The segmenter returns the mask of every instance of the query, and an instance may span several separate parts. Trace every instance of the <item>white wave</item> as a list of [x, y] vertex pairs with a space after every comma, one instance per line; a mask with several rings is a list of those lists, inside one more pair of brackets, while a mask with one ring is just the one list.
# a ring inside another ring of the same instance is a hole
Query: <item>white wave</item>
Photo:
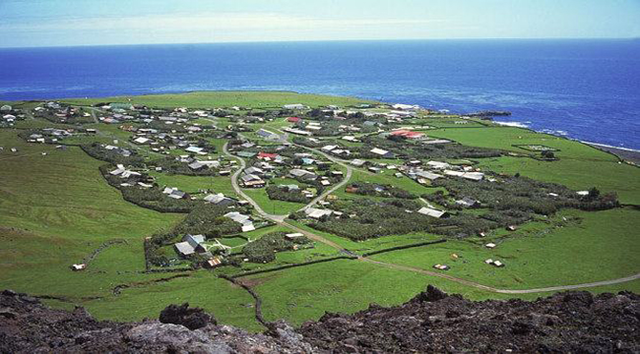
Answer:
[[524, 128], [528, 128], [529, 126], [523, 123], [519, 122], [505, 122], [495, 121], [495, 123], [504, 126], [515, 127]]
[[610, 148], [627, 151], [634, 152], [640, 152], [640, 150], [636, 149], [623, 147], [610, 145], [592, 142], [586, 141], [580, 141], [583, 143], [591, 145], [603, 147]]

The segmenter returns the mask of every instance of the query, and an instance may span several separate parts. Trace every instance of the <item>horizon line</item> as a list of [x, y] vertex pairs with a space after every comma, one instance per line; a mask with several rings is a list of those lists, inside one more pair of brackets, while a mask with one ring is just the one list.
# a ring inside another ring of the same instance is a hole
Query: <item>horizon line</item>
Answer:
[[498, 41], [520, 40], [524, 41], [547, 40], [583, 40], [587, 41], [596, 40], [640, 40], [640, 37], [488, 37], [482, 38], [464, 37], [458, 38], [416, 38], [394, 39], [331, 39], [309, 40], [272, 40], [254, 41], [250, 40], [244, 41], [224, 41], [202, 42], [179, 42], [157, 43], [123, 43], [101, 44], [86, 44], [64, 45], [40, 46], [0, 46], [0, 50], [5, 49], [32, 49], [94, 47], [138, 46], [156, 46], [179, 45], [197, 45], [220, 44], [251, 44], [270, 43], [274, 44], [281, 43], [310, 43], [333, 42], [391, 42], [414, 41], [481, 41], [485, 40]]

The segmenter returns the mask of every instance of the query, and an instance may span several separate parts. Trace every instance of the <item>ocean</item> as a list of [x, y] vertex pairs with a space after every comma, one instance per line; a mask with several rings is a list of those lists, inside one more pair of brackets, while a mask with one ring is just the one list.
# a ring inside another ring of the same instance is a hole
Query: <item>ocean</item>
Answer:
[[450, 40], [309, 42], [192, 44], [0, 49], [0, 100], [16, 100], [123, 95], [211, 90], [290, 90], [299, 92], [354, 96], [391, 102], [418, 104], [424, 107], [462, 113], [480, 110], [509, 110], [514, 115], [497, 119], [507, 124], [527, 127], [580, 140], [640, 150], [640, 40]]

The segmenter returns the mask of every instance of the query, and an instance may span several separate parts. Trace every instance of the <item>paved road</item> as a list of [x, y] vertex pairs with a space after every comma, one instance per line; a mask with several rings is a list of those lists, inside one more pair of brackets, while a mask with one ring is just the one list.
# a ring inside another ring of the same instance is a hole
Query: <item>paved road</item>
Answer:
[[[640, 279], [640, 274], [636, 274], [628, 277], [596, 282], [568, 285], [529, 289], [499, 289], [468, 280], [456, 277], [443, 273], [391, 263], [374, 260], [370, 258], [360, 256], [356, 260], [372, 264], [382, 266], [393, 269], [412, 272], [420, 274], [442, 278], [467, 286], [494, 293], [511, 294], [523, 294], [540, 293], [571, 290], [611, 285], [628, 282]], [[237, 178], [242, 172], [246, 166], [246, 162], [241, 158], [230, 154], [227, 149], [227, 143], [223, 147], [223, 152], [227, 155], [240, 161], [241, 166], [232, 176], [232, 185], [237, 194], [241, 196], [254, 206], [256, 210], [261, 216], [274, 222], [279, 225], [287, 227], [295, 231], [303, 234], [311, 239], [321, 242], [344, 253], [354, 254], [336, 243], [312, 232], [308, 231], [286, 222], [285, 219], [287, 215], [275, 215], [266, 213], [257, 203], [242, 191], [237, 182]], [[300, 145], [293, 144], [323, 155], [330, 160], [347, 168], [347, 174], [342, 182], [319, 196], [300, 210], [303, 210], [313, 205], [330, 193], [339, 188], [348, 182], [352, 174], [352, 167], [337, 159], [318, 150]]]

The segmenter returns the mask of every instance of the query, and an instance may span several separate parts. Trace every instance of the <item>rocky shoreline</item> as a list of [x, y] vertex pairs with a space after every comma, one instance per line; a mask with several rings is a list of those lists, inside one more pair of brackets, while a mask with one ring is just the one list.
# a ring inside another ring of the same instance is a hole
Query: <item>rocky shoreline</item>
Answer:
[[430, 285], [427, 290], [401, 306], [386, 308], [375, 305], [355, 314], [325, 314], [319, 321], [307, 322], [297, 330], [283, 322], [269, 323], [269, 330], [261, 334], [254, 334], [229, 326], [217, 324], [215, 318], [200, 309], [171, 305], [160, 314], [160, 319], [129, 323], [97, 321], [80, 306], [71, 312], [46, 308], [34, 297], [6, 290], [0, 294], [0, 353], [97, 352], [140, 353], [340, 353], [433, 352], [539, 352], [544, 353], [577, 352], [603, 353], [607, 352], [632, 353], [640, 351], [640, 295], [628, 292], [594, 295], [587, 292], [565, 292], [531, 302], [519, 300], [473, 302], [456, 295], [448, 295]]

